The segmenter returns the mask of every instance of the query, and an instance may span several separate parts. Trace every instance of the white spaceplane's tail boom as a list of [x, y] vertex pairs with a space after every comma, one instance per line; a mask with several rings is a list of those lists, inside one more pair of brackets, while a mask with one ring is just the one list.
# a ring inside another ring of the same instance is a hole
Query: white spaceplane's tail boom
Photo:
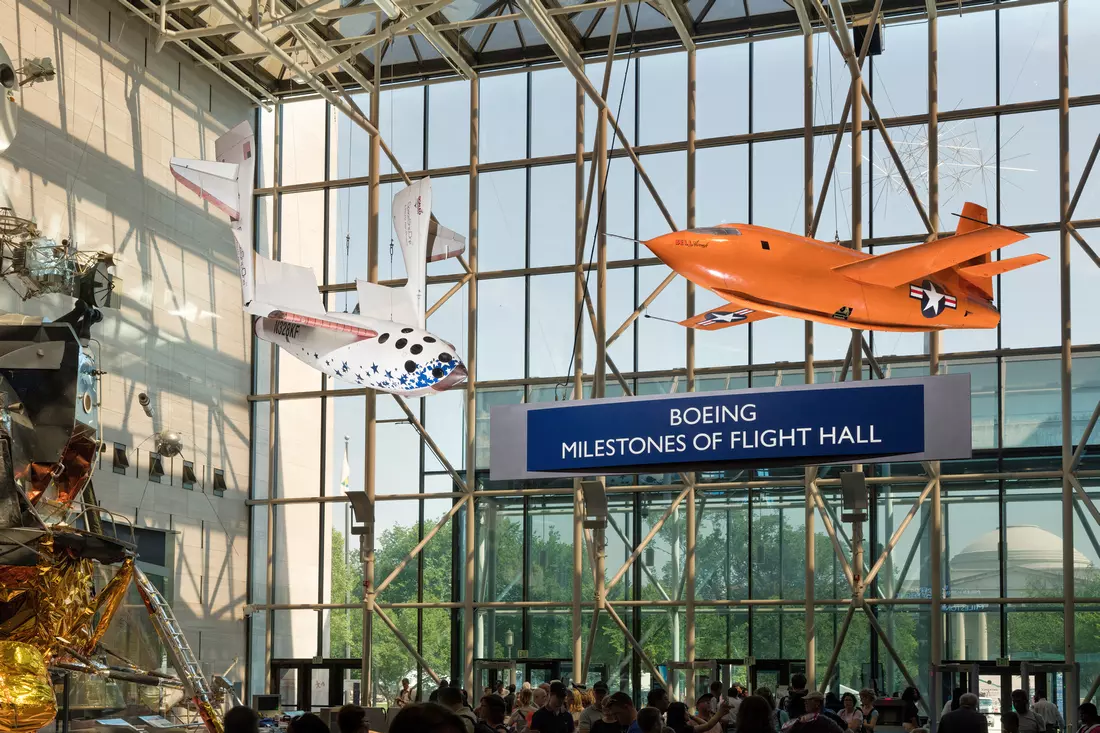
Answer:
[[216, 162], [192, 159], [172, 158], [170, 165], [173, 176], [182, 184], [227, 214], [231, 220], [239, 266], [244, 307], [248, 310], [256, 296], [256, 256], [253, 246], [253, 187], [255, 164], [255, 141], [250, 123], [246, 120], [215, 141]]
[[423, 178], [395, 194], [392, 204], [392, 212], [394, 228], [401, 247], [408, 279], [406, 285], [394, 295], [405, 300], [402, 310], [416, 317], [415, 325], [423, 328], [425, 324], [426, 271], [432, 200], [431, 178]]

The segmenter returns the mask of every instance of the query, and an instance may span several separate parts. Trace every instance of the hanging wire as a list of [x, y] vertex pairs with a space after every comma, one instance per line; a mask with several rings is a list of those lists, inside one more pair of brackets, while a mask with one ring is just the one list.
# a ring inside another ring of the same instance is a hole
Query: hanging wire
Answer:
[[[390, 276], [393, 277], [394, 244], [395, 246], [393, 225], [390, 226], [389, 252]], [[389, 137], [392, 141], [394, 132], [394, 102], [393, 91], [391, 91], [390, 104], [390, 126]], [[388, 193], [392, 209], [393, 191], [393, 181], [391, 180], [388, 185]], [[394, 80], [394, 74], [393, 65], [391, 62], [391, 85]]]
[[[597, 203], [597, 218], [588, 260], [588, 267], [585, 275], [584, 288], [587, 293], [604, 207], [604, 200], [606, 196], [606, 185], [614, 159], [613, 155], [618, 137], [612, 134], [608, 156], [608, 160], [603, 179], [599, 185]], [[630, 19], [630, 7], [625, 7], [628, 25], [631, 29], [630, 41], [619, 99], [615, 115], [617, 121], [620, 116], [625, 96], [626, 86], [630, 71], [630, 66], [635, 46], [636, 24]], [[581, 334], [581, 327], [585, 308], [579, 307], [575, 328], [574, 342], [564, 381], [555, 385], [555, 399], [557, 399], [557, 387], [568, 387], [572, 376], [572, 368]], [[616, 34], [618, 29], [614, 28], [611, 32]], [[594, 158], [591, 165], [597, 165]], [[613, 63], [610, 58], [607, 63]]]
[[[350, 228], [350, 214], [352, 207], [352, 200], [351, 189], [347, 189], [345, 220], [345, 257], [344, 266], [345, 274], [342, 282], [347, 283], [349, 279], [351, 231]], [[353, 136], [349, 120], [349, 128], [347, 137], [348, 147], [348, 169], [349, 175], [353, 175], [354, 168], [353, 163], [353, 159], [354, 147], [351, 140]], [[348, 301], [349, 297], [347, 291], [343, 292], [344, 312], [348, 314]]]
[[[839, 244], [839, 224], [838, 199], [840, 195], [838, 173], [835, 164], [833, 167], [833, 179], [832, 196], [834, 208], [834, 237], [835, 243]], [[831, 58], [828, 59], [829, 77], [829, 85], [830, 119], [836, 120], [834, 102], [835, 104], [834, 93], [835, 89], [833, 79], [833, 64]], [[853, 85], [851, 95], [858, 93]], [[853, 101], [853, 113], [854, 111], [854, 99]], [[837, 134], [843, 134], [841, 130]]]

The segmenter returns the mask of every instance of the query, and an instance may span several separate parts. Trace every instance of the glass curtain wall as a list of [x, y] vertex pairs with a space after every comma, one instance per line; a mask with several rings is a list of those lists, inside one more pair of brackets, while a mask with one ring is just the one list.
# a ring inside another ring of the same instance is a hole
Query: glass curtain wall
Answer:
[[[249, 690], [281, 692], [301, 707], [353, 694], [362, 650], [362, 567], [345, 492], [363, 489], [370, 470], [378, 493], [375, 585], [387, 582], [376, 600], [424, 662], [445, 678], [462, 677], [466, 561], [473, 563], [474, 659], [519, 661], [519, 677], [538, 680], [544, 662], [572, 676], [573, 482], [489, 482], [489, 411], [496, 405], [571, 399], [574, 346], [579, 342], [589, 376], [596, 347], [590, 322], [574, 313], [577, 84], [562, 67], [535, 67], [481, 76], [479, 172], [470, 190], [470, 83], [460, 80], [382, 89], [378, 128], [406, 171], [433, 175], [434, 214], [464, 236], [478, 221], [477, 311], [473, 344], [463, 264], [450, 259], [429, 267], [429, 329], [478, 357], [473, 421], [462, 390], [407, 402], [409, 415], [388, 395], [377, 396], [374, 463], [368, 464], [367, 396], [257, 342], [254, 362], [251, 603], [295, 606], [251, 615]], [[1049, 254], [1052, 261], [998, 278], [999, 329], [944, 333], [942, 372], [971, 374], [975, 458], [943, 465], [944, 660], [1058, 660], [1063, 657], [1060, 453], [1061, 429], [1058, 293], [1058, 5], [1038, 3], [939, 18], [940, 210], [945, 231], [966, 200], [988, 207], [991, 219], [1032, 233], [1018, 249]], [[696, 659], [724, 660], [733, 678], [748, 677], [746, 659], [805, 662], [806, 511], [802, 469], [700, 473], [696, 501]], [[802, 38], [793, 37], [701, 46], [697, 53], [696, 221], [700, 226], [742, 221], [802, 232]], [[317, 271], [331, 311], [355, 310], [354, 280], [368, 277], [369, 137], [321, 99], [304, 99], [259, 114], [258, 251]], [[610, 478], [606, 576], [609, 581], [674, 502], [669, 518], [608, 595], [629, 630], [657, 665], [685, 659], [686, 510], [678, 475], [635, 475]], [[632, 393], [686, 391], [686, 331], [657, 318], [626, 321], [670, 271], [630, 238], [646, 239], [670, 228], [618, 143], [614, 144], [607, 181], [607, 230], [629, 239], [608, 239], [608, 334], [624, 326], [607, 353]], [[680, 229], [687, 226], [688, 55], [674, 50], [615, 60], [608, 101]], [[885, 51], [867, 60], [866, 81], [921, 198], [927, 197], [927, 23], [893, 18]], [[803, 322], [780, 318], [695, 336], [697, 391], [803, 384]], [[912, 676], [927, 681], [931, 658], [929, 506], [923, 505], [868, 591], [875, 614]], [[924, 239], [921, 223], [879, 134], [867, 127], [863, 187], [865, 249], [877, 254]], [[1071, 281], [1073, 326], [1072, 427], [1079, 441], [1100, 395], [1100, 271], [1074, 244]], [[1100, 44], [1100, 12], [1089, 4], [1070, 3], [1070, 155], [1074, 185], [1100, 127], [1100, 78], [1089, 70]], [[1091, 515], [1075, 503], [1074, 560], [1083, 691], [1100, 668], [1092, 604], [1100, 602], [1100, 547]], [[872, 494], [866, 556], [873, 563], [918, 498], [925, 483], [918, 465], [869, 466]], [[814, 529], [817, 674], [823, 674], [851, 594], [819, 516]], [[889, 692], [907, 683], [864, 617], [856, 616], [839, 658], [837, 682], [855, 689], [873, 680]], [[613, 621], [601, 614], [588, 675], [637, 692], [653, 682], [648, 669]], [[402, 677], [434, 685], [406, 644], [375, 618], [371, 649], [375, 696], [392, 700]], [[848, 89], [848, 71], [828, 36], [814, 36], [814, 125], [836, 125]], [[869, 344], [887, 379], [928, 373], [928, 340], [924, 334], [873, 333]], [[851, 236], [851, 159], [843, 146], [816, 236], [844, 241]], [[403, 184], [381, 157], [378, 278], [400, 282], [405, 271], [390, 223], [390, 201]], [[840, 380], [850, 331], [815, 323], [816, 383]], [[678, 278], [648, 304], [647, 314], [678, 321], [685, 311], [686, 284]], [[289, 663], [338, 665], [314, 672], [312, 702], [298, 696], [299, 678], [272, 669]], [[475, 476], [472, 557], [466, 554], [467, 504], [449, 469]], [[1074, 219], [1100, 223], [1100, 183], [1085, 188]], [[584, 553], [582, 639], [588, 640], [594, 588], [589, 556]], [[820, 190], [833, 137], [822, 133], [814, 144], [815, 190]], [[1100, 468], [1092, 435], [1081, 468], [1087, 491], [1100, 493], [1089, 472]], [[584, 99], [584, 140], [591, 151], [597, 108]], [[595, 261], [594, 216], [582, 248], [585, 264]], [[718, 304], [715, 295], [699, 290], [696, 311]], [[448, 517], [411, 562], [405, 556]], [[409, 413], [427, 429], [436, 450], [413, 428]], [[607, 395], [624, 394], [620, 380], [608, 375]], [[589, 78], [602, 80], [603, 60], [587, 65]], [[850, 527], [841, 524], [841, 545], [850, 552]], [[863, 379], [879, 378], [865, 361]]]

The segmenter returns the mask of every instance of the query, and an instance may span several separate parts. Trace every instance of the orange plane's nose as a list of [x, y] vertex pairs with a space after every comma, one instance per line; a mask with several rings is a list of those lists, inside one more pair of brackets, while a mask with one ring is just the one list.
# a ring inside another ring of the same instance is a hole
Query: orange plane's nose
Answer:
[[673, 232], [644, 241], [645, 246], [649, 248], [658, 258], [672, 269], [678, 271], [683, 263], [684, 254], [687, 247], [682, 244], [684, 237], [683, 233]]
[[658, 257], [662, 259], [670, 247], [671, 243], [668, 239], [672, 236], [667, 234], [643, 241], [643, 244], [647, 247]]

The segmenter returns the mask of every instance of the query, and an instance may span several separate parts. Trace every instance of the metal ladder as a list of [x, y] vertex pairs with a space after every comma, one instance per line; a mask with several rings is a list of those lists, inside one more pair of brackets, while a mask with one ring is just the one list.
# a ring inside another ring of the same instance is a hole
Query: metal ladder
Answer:
[[143, 572], [135, 564], [134, 571], [135, 583], [153, 622], [155, 630], [161, 639], [186, 691], [195, 705], [209, 733], [224, 733], [221, 719], [214, 707], [214, 693], [164, 597]]

